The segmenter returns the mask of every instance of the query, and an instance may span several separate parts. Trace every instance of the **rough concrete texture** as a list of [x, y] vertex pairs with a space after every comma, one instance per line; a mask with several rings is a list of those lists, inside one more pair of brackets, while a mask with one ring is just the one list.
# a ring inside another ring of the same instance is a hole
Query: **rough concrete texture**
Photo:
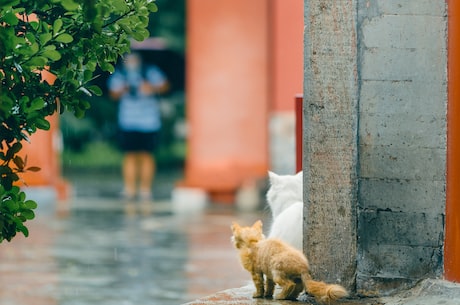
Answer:
[[382, 304], [389, 305], [456, 305], [460, 304], [460, 285], [442, 280], [437, 280], [429, 279], [421, 282], [415, 287], [413, 289], [406, 291], [394, 296], [381, 298]]
[[388, 0], [358, 0], [358, 33], [360, 88], [359, 97], [359, 219], [358, 224], [359, 248], [357, 282], [358, 293], [365, 295], [383, 294], [413, 286], [420, 278], [433, 277], [442, 273], [442, 255], [444, 220], [445, 188], [446, 122], [446, 4], [444, 0], [408, 0], [404, 1]]
[[446, 34], [446, 2], [442, 0], [369, 0], [341, 1], [305, 0], [305, 65], [304, 120], [304, 198], [305, 202], [304, 241], [305, 252], [311, 261], [313, 275], [321, 279], [339, 282], [365, 296], [383, 295], [412, 287], [421, 279], [441, 275], [443, 266], [443, 241], [445, 198], [447, 77]]
[[356, 1], [313, 0], [305, 2], [305, 42], [304, 131], [304, 199], [305, 203], [304, 238], [304, 250], [309, 258], [312, 268], [312, 273], [315, 278], [331, 282], [338, 282], [349, 289], [354, 287], [356, 268], [356, 210], [357, 128], [357, 82]]
[[[345, 305], [456, 305], [460, 304], [460, 285], [440, 280], [425, 280], [412, 289], [393, 296], [380, 298], [352, 298], [340, 300], [330, 304]], [[299, 302], [264, 299], [253, 299], [252, 294], [255, 288], [251, 285], [240, 288], [226, 290], [215, 294], [186, 304], [187, 305], [202, 305], [206, 304], [223, 305], [231, 304], [234, 305], [256, 304], [261, 305], [288, 305], [299, 304]], [[303, 304], [318, 305], [318, 303], [302, 294], [298, 301]]]

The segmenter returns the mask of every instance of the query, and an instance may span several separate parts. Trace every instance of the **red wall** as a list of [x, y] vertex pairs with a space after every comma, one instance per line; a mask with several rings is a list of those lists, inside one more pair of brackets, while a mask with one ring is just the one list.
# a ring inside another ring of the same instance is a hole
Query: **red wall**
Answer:
[[185, 184], [202, 188], [215, 192], [230, 192], [248, 178], [265, 176], [268, 165], [267, 140], [268, 88], [268, 0], [187, 0], [187, 116], [189, 127], [188, 151], [186, 163]]
[[445, 252], [445, 278], [452, 281], [460, 282], [460, 265], [458, 259], [460, 252], [460, 151], [460, 58], [459, 54], [460, 46], [460, 2], [457, 0], [449, 0], [448, 5], [449, 10], [448, 17], [448, 81], [448, 126], [447, 181], [446, 223]]
[[270, 2], [270, 23], [271, 29], [270, 42], [271, 58], [270, 62], [271, 82], [271, 97], [272, 101], [271, 106], [271, 110], [275, 112], [283, 112], [287, 111], [294, 112], [294, 99], [295, 95], [303, 92], [303, 44], [304, 16], [303, 0], [276, 0]]

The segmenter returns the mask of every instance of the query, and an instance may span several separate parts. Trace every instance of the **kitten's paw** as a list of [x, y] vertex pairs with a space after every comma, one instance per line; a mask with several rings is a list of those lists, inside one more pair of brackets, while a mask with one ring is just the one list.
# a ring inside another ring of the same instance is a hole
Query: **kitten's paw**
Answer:
[[256, 292], [253, 294], [253, 298], [263, 298], [264, 297], [263, 293]]
[[287, 298], [287, 296], [286, 295], [278, 294], [276, 295], [275, 295], [274, 299], [277, 300], [286, 300]]
[[273, 299], [273, 291], [272, 293], [268, 292], [265, 292], [264, 297], [264, 298], [269, 299]]

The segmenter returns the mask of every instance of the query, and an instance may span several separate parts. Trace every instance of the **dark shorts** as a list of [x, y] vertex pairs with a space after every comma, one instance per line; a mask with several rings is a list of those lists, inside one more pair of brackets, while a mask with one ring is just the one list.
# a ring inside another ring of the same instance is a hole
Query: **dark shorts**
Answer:
[[157, 148], [158, 144], [159, 132], [148, 132], [126, 131], [119, 131], [119, 143], [120, 149], [124, 152], [153, 152]]

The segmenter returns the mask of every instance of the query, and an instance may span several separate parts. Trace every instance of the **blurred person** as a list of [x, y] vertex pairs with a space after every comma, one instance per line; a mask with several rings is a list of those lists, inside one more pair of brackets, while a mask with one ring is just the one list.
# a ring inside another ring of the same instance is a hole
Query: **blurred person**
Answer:
[[152, 185], [155, 177], [156, 164], [153, 152], [157, 148], [161, 126], [161, 118], [159, 106], [158, 95], [166, 92], [169, 88], [169, 83], [163, 72], [157, 67], [153, 65], [143, 65], [142, 58], [139, 53], [130, 53], [125, 56], [123, 63], [108, 79], [108, 87], [111, 98], [119, 101], [118, 118], [120, 148], [124, 154], [122, 167], [124, 186], [122, 194], [125, 199], [132, 200], [137, 196], [143, 200], [152, 200]]

